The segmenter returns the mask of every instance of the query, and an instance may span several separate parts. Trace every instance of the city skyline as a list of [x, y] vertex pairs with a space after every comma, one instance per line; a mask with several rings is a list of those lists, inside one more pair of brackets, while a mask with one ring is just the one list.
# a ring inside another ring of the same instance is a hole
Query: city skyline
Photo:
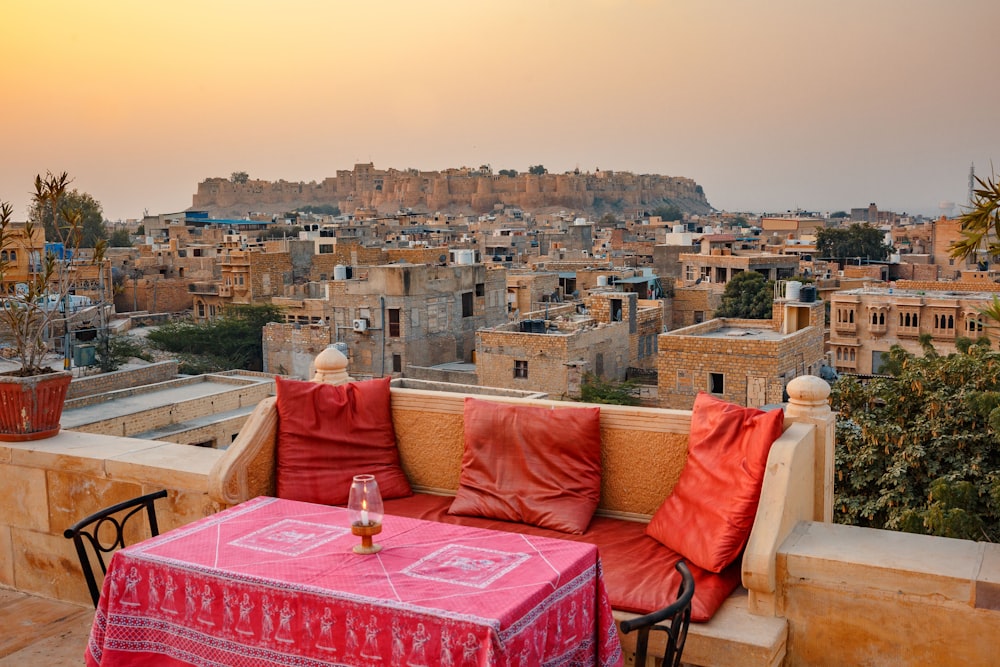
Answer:
[[844, 210], [874, 202], [881, 208], [935, 216], [942, 201], [965, 204], [969, 166], [987, 177], [1000, 147], [1000, 125], [994, 121], [1000, 93], [989, 73], [1000, 52], [993, 33], [1000, 22], [1000, 5], [991, 0], [806, 3], [796, 0], [573, 1], [481, 3], [433, 0], [417, 3], [234, 2], [149, 4], [12, 1], [6, 5], [0, 32], [0, 86], [6, 101], [0, 132], [0, 198], [14, 203], [16, 218], [25, 217], [34, 173], [67, 170], [78, 188], [96, 197], [111, 221], [188, 208], [199, 181], [243, 171], [264, 180], [317, 181], [365, 161], [381, 168], [434, 170], [488, 164], [496, 171], [542, 164], [552, 172], [609, 170], [682, 176], [696, 180], [715, 209], [739, 211]]

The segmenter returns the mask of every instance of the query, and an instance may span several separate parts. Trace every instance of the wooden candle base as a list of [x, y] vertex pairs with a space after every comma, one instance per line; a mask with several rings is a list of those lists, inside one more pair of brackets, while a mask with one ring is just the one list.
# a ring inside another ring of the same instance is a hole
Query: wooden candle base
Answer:
[[361, 544], [353, 547], [354, 553], [361, 554], [371, 554], [379, 552], [383, 546], [373, 543], [373, 536], [381, 532], [382, 527], [381, 523], [371, 523], [367, 525], [363, 525], [359, 523], [353, 523], [351, 529], [353, 534], [362, 538]]

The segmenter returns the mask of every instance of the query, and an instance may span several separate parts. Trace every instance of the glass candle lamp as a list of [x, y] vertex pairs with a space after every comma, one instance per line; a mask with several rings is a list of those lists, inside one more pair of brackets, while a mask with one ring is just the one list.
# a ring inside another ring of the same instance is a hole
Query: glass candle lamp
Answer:
[[373, 543], [373, 536], [381, 532], [383, 515], [383, 504], [377, 483], [373, 475], [364, 474], [354, 476], [350, 490], [348, 502], [348, 508], [351, 525], [352, 533], [362, 538], [361, 544], [353, 547], [354, 553], [365, 554], [377, 553], [382, 547]]

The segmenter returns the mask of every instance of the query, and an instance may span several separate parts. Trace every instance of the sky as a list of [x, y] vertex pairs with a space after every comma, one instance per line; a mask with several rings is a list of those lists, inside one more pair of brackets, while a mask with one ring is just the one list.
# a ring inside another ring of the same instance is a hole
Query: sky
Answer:
[[35, 173], [68, 171], [75, 187], [101, 202], [107, 219], [120, 220], [186, 209], [200, 181], [243, 171], [263, 180], [317, 181], [364, 161], [381, 168], [434, 170], [488, 164], [495, 170], [544, 165], [550, 172], [610, 170], [689, 177], [702, 185], [710, 204], [718, 210], [761, 212], [848, 210], [875, 202], [881, 210], [938, 215], [942, 202], [967, 203], [970, 165], [984, 178], [1000, 167], [1000, 3], [996, 0], [640, 0], [214, 0], [151, 2], [116, 0], [3, 0], [0, 10], [0, 200], [12, 202], [17, 219], [26, 217]]

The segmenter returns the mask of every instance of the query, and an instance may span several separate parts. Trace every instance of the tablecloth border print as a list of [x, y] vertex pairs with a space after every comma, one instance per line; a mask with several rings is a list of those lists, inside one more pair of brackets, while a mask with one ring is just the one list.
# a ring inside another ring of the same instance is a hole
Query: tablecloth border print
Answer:
[[[303, 593], [312, 594], [319, 598], [332, 597], [362, 607], [366, 606], [383, 608], [387, 610], [404, 610], [410, 613], [442, 616], [452, 620], [487, 627], [503, 639], [517, 632], [518, 621], [503, 631], [496, 619], [450, 610], [399, 601], [388, 601], [381, 598], [343, 591], [332, 591], [327, 588], [306, 583], [296, 583], [276, 582], [262, 577], [218, 570], [171, 558], [144, 554], [148, 561], [167, 565], [211, 580], [218, 588], [219, 582], [227, 580], [233, 582], [235, 589], [238, 584], [251, 584], [259, 588], [266, 588], [286, 596], [297, 596]], [[575, 592], [581, 587], [588, 585], [599, 577], [598, 562], [588, 566], [563, 586], [552, 593], [541, 603], [522, 617], [521, 622], [530, 623], [550, 607]], [[152, 568], [144, 567], [145, 577], [136, 572], [140, 582], [143, 578], [148, 582], [153, 574], [153, 581], [146, 586], [152, 596], [159, 601], [157, 585], [171, 589], [169, 594], [164, 595], [173, 601], [173, 592], [180, 588], [172, 580], [156, 582], [155, 573]], [[190, 579], [184, 583], [185, 610], [198, 606], [198, 584], [190, 584]], [[117, 583], [113, 575], [109, 580], [114, 588], [113, 596], [117, 597], [124, 581]], [[119, 580], [125, 578], [120, 569], [113, 566], [108, 571], [117, 572]], [[215, 602], [214, 591], [208, 603]], [[212, 586], [207, 582], [200, 586], [204, 592], [204, 586]]]
[[[241, 636], [238, 641], [199, 630], [197, 626], [209, 617], [200, 619], [195, 605], [187, 604], [183, 624], [165, 616], [159, 618], [116, 613], [111, 615], [113, 636], [106, 637], [105, 646], [110, 649], [131, 652], [155, 649], [204, 667], [235, 664], [229, 658], [235, 655], [251, 660], [264, 658], [277, 665], [363, 665], [379, 663], [383, 658], [378, 642], [378, 633], [390, 626], [368, 610], [344, 611], [335, 618], [326, 605], [322, 616], [314, 617], [310, 612], [299, 626], [308, 642], [319, 652], [328, 651], [330, 660], [282, 652], [279, 645], [298, 643], [290, 623], [296, 612], [290, 608], [289, 599], [275, 599], [273, 606], [265, 595], [262, 606], [267, 606], [259, 621], [261, 639], [274, 647], [246, 644], [248, 636], [257, 638], [251, 624], [252, 604], [241, 610], [239, 622], [231, 611], [223, 629], [231, 637]], [[563, 637], [563, 616], [556, 612], [555, 618], [544, 622], [529, 633], [533, 621], [553, 609], [573, 591], [560, 591], [560, 595], [539, 606], [517, 624], [501, 634], [491, 629], [488, 650], [491, 662], [505, 645], [511, 644], [511, 665], [573, 665], [584, 655], [593, 656], [598, 650], [592, 638], [601, 632], [599, 618], [594, 620], [588, 632], [589, 615], [585, 613], [575, 627], [582, 636]], [[407, 665], [477, 665], [483, 639], [469, 629], [468, 621], [453, 619], [444, 623], [438, 637], [440, 646], [428, 656], [425, 644], [434, 638], [423, 625], [420, 615], [394, 608], [387, 610], [392, 616], [392, 660], [384, 664], [404, 664], [398, 659], [408, 656]], [[561, 647], [555, 659], [540, 663], [538, 657], [550, 644]], [[335, 660], [336, 646], [343, 646], [355, 659], [347, 662]], [[107, 632], [109, 619], [99, 610], [94, 622]], [[333, 639], [333, 627], [338, 621], [344, 628], [342, 643]], [[91, 653], [100, 662], [103, 647], [92, 642]], [[616, 631], [612, 622], [602, 638], [604, 646]], [[400, 619], [409, 617], [407, 626], [417, 628], [404, 633]], [[281, 605], [286, 613], [279, 612], [279, 624], [275, 627], [273, 614]], [[205, 656], [194, 652], [199, 646], [213, 653]], [[453, 650], [461, 650], [460, 662], [455, 661]], [[150, 640], [150, 633], [161, 635], [161, 641]], [[365, 639], [362, 644], [358, 628], [364, 631]], [[367, 625], [361, 615], [366, 613], [370, 616]], [[246, 620], [247, 625], [242, 632], [239, 624]], [[612, 654], [606, 664], [616, 664]], [[296, 609], [310, 610], [307, 604]], [[464, 642], [456, 641], [464, 635]]]

